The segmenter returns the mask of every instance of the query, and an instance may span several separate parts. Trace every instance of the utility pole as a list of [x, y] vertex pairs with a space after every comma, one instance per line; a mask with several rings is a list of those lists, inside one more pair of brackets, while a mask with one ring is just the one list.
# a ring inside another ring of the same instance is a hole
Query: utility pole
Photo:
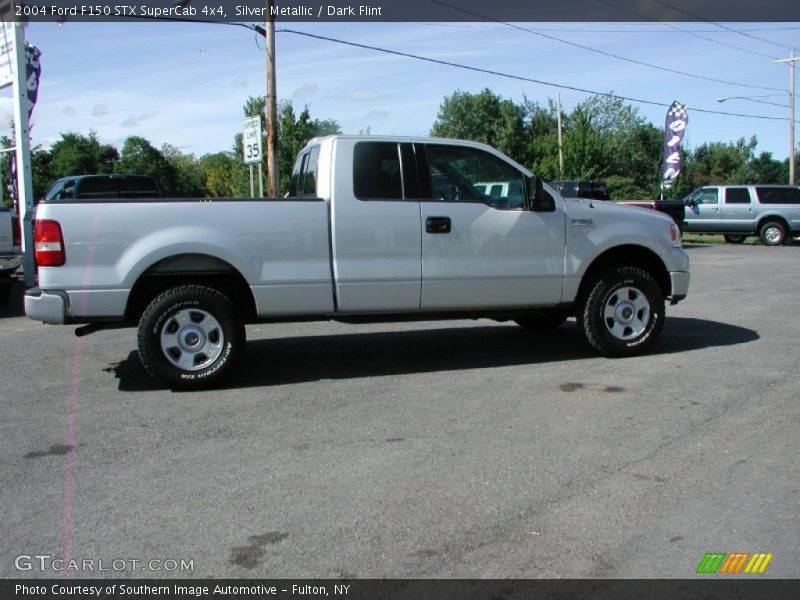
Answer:
[[564, 161], [562, 139], [562, 118], [561, 113], [560, 92], [557, 92], [557, 111], [558, 133], [559, 161], [559, 173], [561, 177], [563, 177], [564, 165]]
[[265, 23], [267, 60], [266, 67], [266, 92], [265, 105], [267, 161], [268, 196], [275, 197], [279, 195], [280, 188], [277, 151], [278, 133], [276, 77], [275, 42], [275, 24], [273, 14], [274, 0], [267, 0], [267, 18]]
[[774, 62], [779, 62], [788, 63], [790, 70], [789, 97], [789, 124], [790, 128], [789, 137], [790, 148], [789, 155], [789, 184], [794, 185], [796, 181], [795, 176], [795, 155], [796, 151], [795, 146], [795, 64], [800, 58], [795, 56], [795, 52], [793, 49], [790, 57], [785, 59], [778, 59]]

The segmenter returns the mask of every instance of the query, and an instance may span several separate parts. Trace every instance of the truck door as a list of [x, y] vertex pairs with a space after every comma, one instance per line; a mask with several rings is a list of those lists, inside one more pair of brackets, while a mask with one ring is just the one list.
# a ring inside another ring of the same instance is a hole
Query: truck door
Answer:
[[755, 232], [755, 220], [753, 210], [753, 203], [751, 197], [749, 188], [745, 187], [729, 187], [724, 189], [724, 196], [721, 208], [721, 231], [733, 233]]
[[685, 209], [685, 219], [686, 231], [695, 232], [716, 232], [720, 231], [721, 225], [721, 219], [719, 205], [719, 197], [718, 188], [714, 187], [702, 188], [692, 193], [687, 199], [688, 203]]
[[420, 309], [421, 271], [421, 245], [419, 191], [413, 145], [409, 143], [352, 140], [344, 138], [336, 141], [333, 160], [334, 168], [332, 179], [333, 200], [331, 217], [333, 266], [336, 288], [337, 308], [339, 312], [386, 312], [416, 310]]
[[417, 145], [417, 156], [423, 164], [420, 170], [422, 245], [422, 309], [482, 308], [548, 305], [560, 302], [564, 270], [565, 234], [564, 211], [559, 199], [553, 212], [533, 212], [527, 209], [525, 176], [514, 166], [497, 156], [480, 148], [441, 144]]

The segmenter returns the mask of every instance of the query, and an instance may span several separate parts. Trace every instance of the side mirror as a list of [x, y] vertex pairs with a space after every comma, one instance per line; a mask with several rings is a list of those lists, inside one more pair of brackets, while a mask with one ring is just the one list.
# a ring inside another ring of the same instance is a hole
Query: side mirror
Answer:
[[529, 210], [536, 212], [550, 212], [555, 211], [555, 200], [549, 193], [544, 190], [542, 179], [534, 175], [528, 179], [529, 201]]

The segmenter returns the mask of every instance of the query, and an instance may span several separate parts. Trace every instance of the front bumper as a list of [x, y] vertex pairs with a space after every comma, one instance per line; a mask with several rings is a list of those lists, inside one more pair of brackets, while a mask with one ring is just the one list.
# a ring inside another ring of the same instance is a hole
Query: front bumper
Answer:
[[24, 300], [25, 313], [29, 318], [51, 324], [65, 324], [67, 302], [65, 294], [54, 292], [46, 292], [37, 287], [26, 290]]
[[676, 304], [687, 297], [690, 280], [690, 272], [686, 271], [670, 272], [671, 288], [671, 295], [670, 293], [671, 304]]

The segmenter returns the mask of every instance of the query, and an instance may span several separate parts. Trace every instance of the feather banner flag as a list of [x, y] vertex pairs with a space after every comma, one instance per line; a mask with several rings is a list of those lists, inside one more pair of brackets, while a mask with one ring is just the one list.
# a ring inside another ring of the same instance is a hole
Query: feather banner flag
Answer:
[[661, 185], [662, 190], [670, 189], [676, 181], [682, 168], [682, 160], [680, 148], [688, 122], [688, 113], [685, 105], [675, 100], [668, 110], [666, 116]]

